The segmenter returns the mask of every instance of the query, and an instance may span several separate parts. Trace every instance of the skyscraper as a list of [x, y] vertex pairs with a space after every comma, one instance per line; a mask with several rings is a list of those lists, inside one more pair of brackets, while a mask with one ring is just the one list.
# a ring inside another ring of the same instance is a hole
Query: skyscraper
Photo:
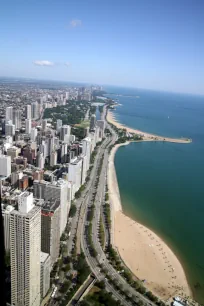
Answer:
[[64, 125], [61, 127], [60, 134], [60, 140], [64, 141], [65, 139], [66, 134], [69, 138], [71, 131], [71, 127], [68, 125]]
[[8, 205], [2, 208], [2, 212], [4, 228], [4, 239], [5, 249], [6, 251], [10, 251], [10, 214], [14, 209], [14, 207], [10, 205]]
[[40, 306], [40, 259], [41, 237], [41, 208], [33, 205], [32, 196], [29, 192], [24, 192], [19, 197], [19, 207], [18, 211], [14, 210], [10, 213], [10, 245], [11, 267], [11, 302], [13, 305], [26, 306], [24, 305], [32, 306]]
[[61, 179], [56, 182], [51, 183], [46, 181], [34, 181], [33, 187], [34, 189], [34, 197], [37, 198], [48, 200], [59, 199], [60, 201], [60, 237], [63, 232], [66, 226], [69, 210], [70, 206], [70, 202], [68, 202], [68, 183]]
[[50, 166], [52, 167], [56, 165], [57, 163], [57, 153], [58, 152], [54, 151], [52, 153], [51, 151], [50, 160]]
[[59, 132], [62, 126], [62, 120], [61, 119], [57, 119], [56, 128], [57, 132]]
[[6, 123], [5, 126], [5, 136], [9, 136], [13, 137], [15, 134], [15, 125], [10, 123]]
[[91, 139], [88, 137], [86, 137], [86, 138], [82, 140], [82, 153], [85, 157], [86, 155], [86, 172], [89, 168], [90, 164], [91, 148]]
[[39, 152], [38, 152], [36, 160], [36, 166], [41, 169], [45, 168], [44, 167], [44, 158], [43, 153]]
[[41, 251], [50, 254], [51, 260], [51, 266], [54, 264], [57, 259], [59, 255], [60, 245], [60, 230], [59, 232], [60, 224], [60, 201], [59, 199], [57, 200], [52, 200], [46, 201], [42, 204], [41, 211]]
[[47, 127], [47, 120], [45, 118], [42, 122], [42, 130], [45, 131]]
[[31, 105], [31, 111], [32, 119], [36, 119], [40, 116], [39, 115], [38, 109], [39, 107], [37, 102], [33, 102]]
[[11, 173], [11, 157], [9, 156], [4, 155], [0, 155], [0, 176], [7, 177], [9, 177]]
[[14, 124], [16, 129], [20, 129], [21, 127], [21, 111], [19, 109], [15, 109], [13, 112], [13, 124]]
[[25, 118], [27, 119], [31, 119], [32, 118], [31, 109], [31, 105], [26, 105], [25, 108]]
[[6, 116], [6, 121], [11, 121], [9, 120], [13, 121], [13, 108], [14, 107], [10, 106], [6, 108], [6, 113], [5, 118]]
[[92, 114], [90, 122], [90, 130], [93, 130], [95, 128], [96, 122], [96, 115], [94, 114]]
[[25, 119], [25, 126], [26, 132], [27, 134], [31, 134], [31, 119]]
[[35, 142], [36, 141], [37, 133], [37, 129], [36, 128], [32, 128], [31, 131], [31, 141]]

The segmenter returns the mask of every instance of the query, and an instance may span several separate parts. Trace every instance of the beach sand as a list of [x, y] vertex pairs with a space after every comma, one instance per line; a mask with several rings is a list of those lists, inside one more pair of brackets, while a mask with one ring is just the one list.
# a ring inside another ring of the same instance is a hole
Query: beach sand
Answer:
[[123, 125], [117, 121], [114, 114], [109, 110], [108, 110], [106, 118], [107, 121], [115, 126], [120, 129], [125, 129], [128, 131], [126, 132], [138, 134], [143, 136], [143, 140], [165, 141], [166, 142], [180, 143], [184, 144], [192, 142], [192, 140], [191, 139], [175, 138], [166, 137], [153, 134], [152, 134], [135, 129], [131, 128], [127, 126]]
[[110, 154], [108, 170], [108, 182], [109, 194], [112, 216], [112, 243], [118, 251], [122, 259], [132, 272], [137, 277], [141, 280], [145, 280], [144, 285], [154, 293], [165, 301], [171, 297], [176, 295], [187, 296], [191, 296], [191, 292], [189, 287], [182, 267], [177, 258], [168, 246], [154, 232], [125, 215], [122, 210], [118, 185], [114, 164], [114, 157], [117, 150], [121, 145], [127, 145], [128, 143], [115, 145]]

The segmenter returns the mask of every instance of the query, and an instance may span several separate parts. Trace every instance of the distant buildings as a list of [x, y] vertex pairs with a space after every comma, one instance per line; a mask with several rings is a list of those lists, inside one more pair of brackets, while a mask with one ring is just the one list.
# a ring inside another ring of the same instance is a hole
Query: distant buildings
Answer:
[[14, 210], [10, 212], [10, 246], [11, 268], [11, 301], [12, 305], [27, 305], [40, 306], [40, 257], [41, 235], [41, 208], [33, 205], [33, 201], [32, 194], [25, 192], [19, 196], [18, 211]]

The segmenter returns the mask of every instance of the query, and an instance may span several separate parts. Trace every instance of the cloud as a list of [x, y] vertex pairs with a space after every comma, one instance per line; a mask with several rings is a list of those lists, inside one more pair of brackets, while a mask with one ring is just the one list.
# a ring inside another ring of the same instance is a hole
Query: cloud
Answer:
[[69, 62], [65, 62], [64, 65], [68, 67], [70, 66], [70, 63]]
[[75, 27], [80, 26], [82, 25], [82, 21], [78, 19], [74, 19], [70, 21], [70, 23], [71, 27]]
[[54, 66], [54, 63], [46, 60], [37, 60], [33, 62], [35, 63], [34, 64], [38, 66]]

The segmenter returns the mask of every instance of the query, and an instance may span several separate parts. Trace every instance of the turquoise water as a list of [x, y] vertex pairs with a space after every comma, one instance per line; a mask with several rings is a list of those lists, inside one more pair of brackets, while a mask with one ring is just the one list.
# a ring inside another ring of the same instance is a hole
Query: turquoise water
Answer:
[[116, 170], [123, 208], [126, 214], [149, 227], [165, 240], [180, 260], [184, 269], [195, 298], [199, 302], [204, 304], [204, 97], [169, 93], [117, 88], [106, 88], [107, 92], [121, 94], [126, 96], [110, 96], [118, 99], [122, 106], [117, 107], [115, 113], [118, 120], [123, 124], [149, 132], [167, 136], [179, 137], [183, 136], [192, 138], [193, 142], [189, 144], [158, 143], [133, 143], [118, 150], [115, 159]]

